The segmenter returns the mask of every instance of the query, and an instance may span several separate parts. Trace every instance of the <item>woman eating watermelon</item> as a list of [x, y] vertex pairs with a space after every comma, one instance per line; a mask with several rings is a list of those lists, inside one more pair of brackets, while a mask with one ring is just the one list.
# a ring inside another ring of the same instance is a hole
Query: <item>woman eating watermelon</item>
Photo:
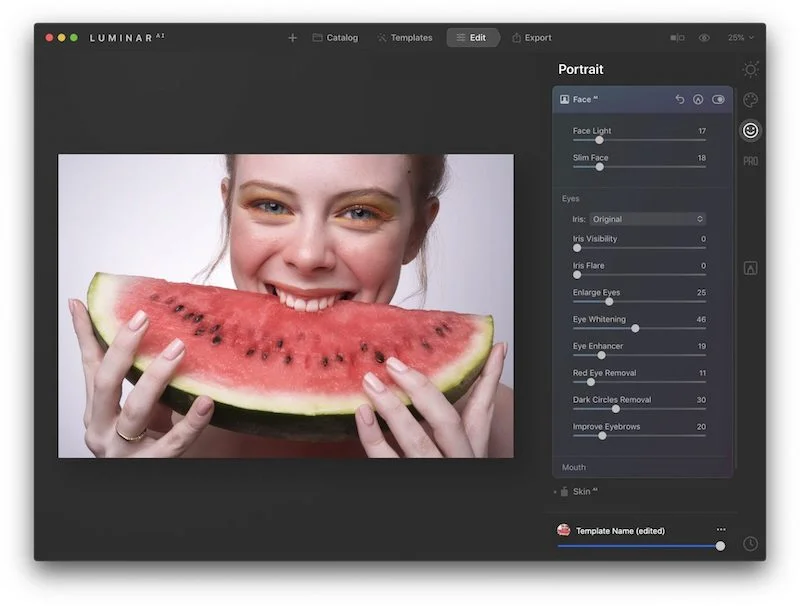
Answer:
[[[372, 306], [360, 307], [349, 302], [390, 304], [397, 289], [402, 266], [418, 259], [423, 290], [426, 284], [425, 253], [427, 235], [437, 216], [446, 162], [444, 155], [228, 155], [221, 193], [224, 206], [225, 243], [219, 256], [207, 270], [210, 274], [228, 251], [236, 289], [265, 296], [285, 314], [302, 313], [334, 316], [336, 305], [362, 312], [367, 323]], [[374, 343], [361, 342], [362, 357], [375, 367], [359, 376], [364, 402], [354, 410], [357, 435], [346, 441], [324, 442], [250, 435], [210, 425], [216, 403], [205, 394], [195, 398], [184, 417], [158, 401], [193, 347], [199, 347], [200, 340], [176, 339], [157, 351], [121, 407], [122, 383], [153, 330], [147, 311], [133, 308], [105, 350], [94, 310], [92, 319], [83, 303], [70, 299], [69, 306], [82, 355], [87, 397], [84, 419], [87, 446], [98, 457], [477, 457], [513, 457], [513, 391], [499, 382], [508, 344], [496, 343], [481, 360], [480, 375], [453, 405], [436, 382], [414, 367], [423, 358], [409, 354], [405, 361], [377, 350]], [[287, 344], [281, 338], [269, 351], [246, 348], [242, 364], [273, 363], [286, 375], [294, 368]], [[209, 350], [221, 352], [227, 344], [217, 324], [207, 328], [200, 315], [175, 304], [173, 311], [186, 312], [183, 326], [190, 326]], [[440, 321], [430, 339], [438, 348], [457, 334], [458, 327]], [[319, 372], [336, 372], [336, 363], [345, 363], [344, 355], [322, 356]], [[397, 388], [412, 400], [416, 417], [405, 403]], [[422, 337], [419, 352], [431, 351], [434, 347]], [[156, 292], [150, 299], [162, 305]]]

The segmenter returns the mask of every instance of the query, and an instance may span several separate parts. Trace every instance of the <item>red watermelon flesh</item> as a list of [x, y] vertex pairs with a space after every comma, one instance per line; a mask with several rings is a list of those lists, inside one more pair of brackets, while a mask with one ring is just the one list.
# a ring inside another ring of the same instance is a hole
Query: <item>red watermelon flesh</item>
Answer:
[[[175, 408], [184, 413], [191, 398], [204, 393], [224, 407], [215, 424], [250, 432], [271, 434], [269, 426], [290, 418], [318, 417], [314, 432], [326, 433], [323, 418], [350, 416], [362, 404], [369, 402], [362, 388], [363, 375], [371, 371], [395, 391], [406, 404], [413, 404], [392, 382], [384, 363], [392, 355], [426, 375], [451, 402], [463, 395], [479, 373], [488, 356], [494, 338], [492, 317], [441, 311], [409, 310], [389, 305], [339, 301], [334, 306], [318, 312], [299, 312], [285, 306], [273, 295], [158, 280], [153, 278], [97, 273], [88, 292], [88, 307], [96, 333], [104, 344], [111, 343], [118, 330], [139, 310], [146, 311], [150, 324], [140, 346], [131, 373], [134, 381], [175, 337], [186, 343], [186, 352], [165, 398], [181, 401]], [[237, 423], [237, 414], [245, 419], [246, 423]], [[284, 426], [280, 433], [295, 431]]]

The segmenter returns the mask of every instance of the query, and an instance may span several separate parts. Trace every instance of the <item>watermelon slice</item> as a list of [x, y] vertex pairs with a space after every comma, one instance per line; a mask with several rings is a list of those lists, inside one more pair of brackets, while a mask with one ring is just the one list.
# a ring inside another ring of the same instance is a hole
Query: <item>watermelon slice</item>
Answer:
[[144, 277], [96, 273], [88, 289], [88, 307], [95, 333], [106, 348], [119, 331], [140, 308], [148, 314], [150, 323], [128, 377], [134, 384], [149, 364], [176, 336], [186, 343], [186, 354], [161, 400], [184, 415], [197, 395], [204, 394], [216, 400], [213, 425], [246, 433], [311, 440], [337, 440], [356, 434], [354, 414], [359, 406], [369, 401], [362, 388], [362, 376], [371, 370], [415, 412], [411, 400], [392, 382], [384, 363], [392, 355], [428, 376], [451, 403], [460, 398], [477, 378], [489, 354], [493, 340], [493, 317], [438, 311], [408, 310], [396, 306], [343, 301], [319, 312], [299, 312], [285, 306], [273, 295], [180, 283]]

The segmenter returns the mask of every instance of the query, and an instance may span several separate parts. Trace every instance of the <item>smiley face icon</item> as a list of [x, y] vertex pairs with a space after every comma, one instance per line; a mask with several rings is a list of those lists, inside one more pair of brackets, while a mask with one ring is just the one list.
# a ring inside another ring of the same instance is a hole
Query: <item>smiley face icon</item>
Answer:
[[740, 135], [743, 140], [747, 142], [754, 142], [759, 140], [763, 133], [763, 129], [760, 123], [756, 120], [752, 119], [748, 119], [741, 123], [739, 130]]

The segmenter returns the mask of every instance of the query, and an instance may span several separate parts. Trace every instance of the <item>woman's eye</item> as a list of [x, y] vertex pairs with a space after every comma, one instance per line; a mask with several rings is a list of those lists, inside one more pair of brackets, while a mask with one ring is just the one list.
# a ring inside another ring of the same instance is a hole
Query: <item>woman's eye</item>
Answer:
[[284, 205], [280, 203], [272, 201], [260, 201], [253, 204], [252, 207], [260, 209], [267, 213], [272, 214], [285, 214], [289, 212]]
[[344, 212], [342, 216], [346, 218], [358, 220], [374, 220], [379, 218], [377, 214], [373, 211], [369, 209], [361, 207], [354, 207]]

